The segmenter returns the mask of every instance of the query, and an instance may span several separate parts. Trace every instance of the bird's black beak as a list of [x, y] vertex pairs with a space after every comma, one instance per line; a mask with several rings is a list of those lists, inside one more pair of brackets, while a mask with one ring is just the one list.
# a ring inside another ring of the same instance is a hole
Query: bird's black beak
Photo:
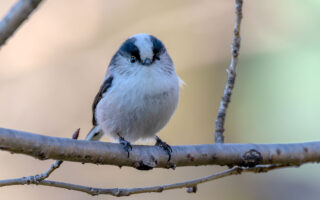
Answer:
[[143, 65], [147, 65], [147, 66], [151, 64], [152, 62], [150, 58], [146, 58], [143, 63]]

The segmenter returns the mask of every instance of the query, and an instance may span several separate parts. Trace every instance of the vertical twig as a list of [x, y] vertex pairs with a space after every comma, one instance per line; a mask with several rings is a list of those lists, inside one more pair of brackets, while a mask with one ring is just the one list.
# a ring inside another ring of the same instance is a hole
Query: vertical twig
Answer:
[[224, 137], [223, 135], [224, 131], [224, 127], [226, 112], [227, 109], [231, 99], [232, 90], [234, 86], [236, 75], [236, 67], [238, 62], [238, 58], [240, 49], [240, 43], [241, 39], [240, 34], [240, 27], [242, 16], [242, 10], [243, 0], [235, 0], [236, 16], [234, 28], [233, 41], [232, 40], [231, 62], [229, 68], [227, 71], [228, 75], [228, 79], [226, 85], [225, 84], [224, 94], [221, 100], [219, 109], [216, 120], [215, 137], [215, 142], [218, 143], [223, 143], [224, 141]]
[[6, 41], [18, 28], [28, 17], [37, 7], [41, 2], [41, 0], [19, 0], [11, 9], [7, 14], [1, 21], [0, 24], [0, 47], [4, 44], [5, 44]]

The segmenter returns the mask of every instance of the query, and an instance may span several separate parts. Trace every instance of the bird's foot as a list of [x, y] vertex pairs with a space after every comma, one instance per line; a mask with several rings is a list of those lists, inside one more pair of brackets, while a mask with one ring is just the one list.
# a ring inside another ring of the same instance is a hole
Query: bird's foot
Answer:
[[171, 159], [171, 156], [172, 150], [171, 146], [167, 144], [167, 143], [163, 141], [157, 136], [156, 137], [156, 143], [155, 145], [160, 147], [165, 151], [167, 152], [168, 156], [168, 163]]
[[130, 142], [129, 142], [124, 139], [125, 138], [119, 135], [119, 142], [123, 147], [123, 149], [127, 152], [128, 156], [129, 159], [130, 152], [132, 149], [132, 144], [131, 146]]

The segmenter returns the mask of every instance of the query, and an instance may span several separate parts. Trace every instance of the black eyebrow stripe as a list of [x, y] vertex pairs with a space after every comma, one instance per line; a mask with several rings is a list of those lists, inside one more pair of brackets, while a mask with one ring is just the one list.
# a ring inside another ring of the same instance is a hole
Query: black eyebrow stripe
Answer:
[[153, 51], [154, 55], [156, 55], [165, 51], [165, 48], [163, 44], [160, 40], [155, 37], [151, 35], [150, 36], [150, 40], [152, 43], [153, 47]]
[[139, 61], [141, 60], [140, 57], [140, 53], [139, 49], [135, 44], [136, 39], [134, 38], [130, 38], [126, 40], [121, 46], [119, 50], [120, 53], [124, 53], [130, 56], [135, 56]]

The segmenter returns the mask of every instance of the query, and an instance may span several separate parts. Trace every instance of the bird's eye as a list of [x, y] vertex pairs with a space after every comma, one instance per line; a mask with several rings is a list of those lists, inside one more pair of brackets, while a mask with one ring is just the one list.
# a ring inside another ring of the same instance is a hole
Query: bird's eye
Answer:
[[137, 62], [136, 61], [136, 57], [135, 56], [131, 56], [130, 58], [130, 62], [133, 63]]

